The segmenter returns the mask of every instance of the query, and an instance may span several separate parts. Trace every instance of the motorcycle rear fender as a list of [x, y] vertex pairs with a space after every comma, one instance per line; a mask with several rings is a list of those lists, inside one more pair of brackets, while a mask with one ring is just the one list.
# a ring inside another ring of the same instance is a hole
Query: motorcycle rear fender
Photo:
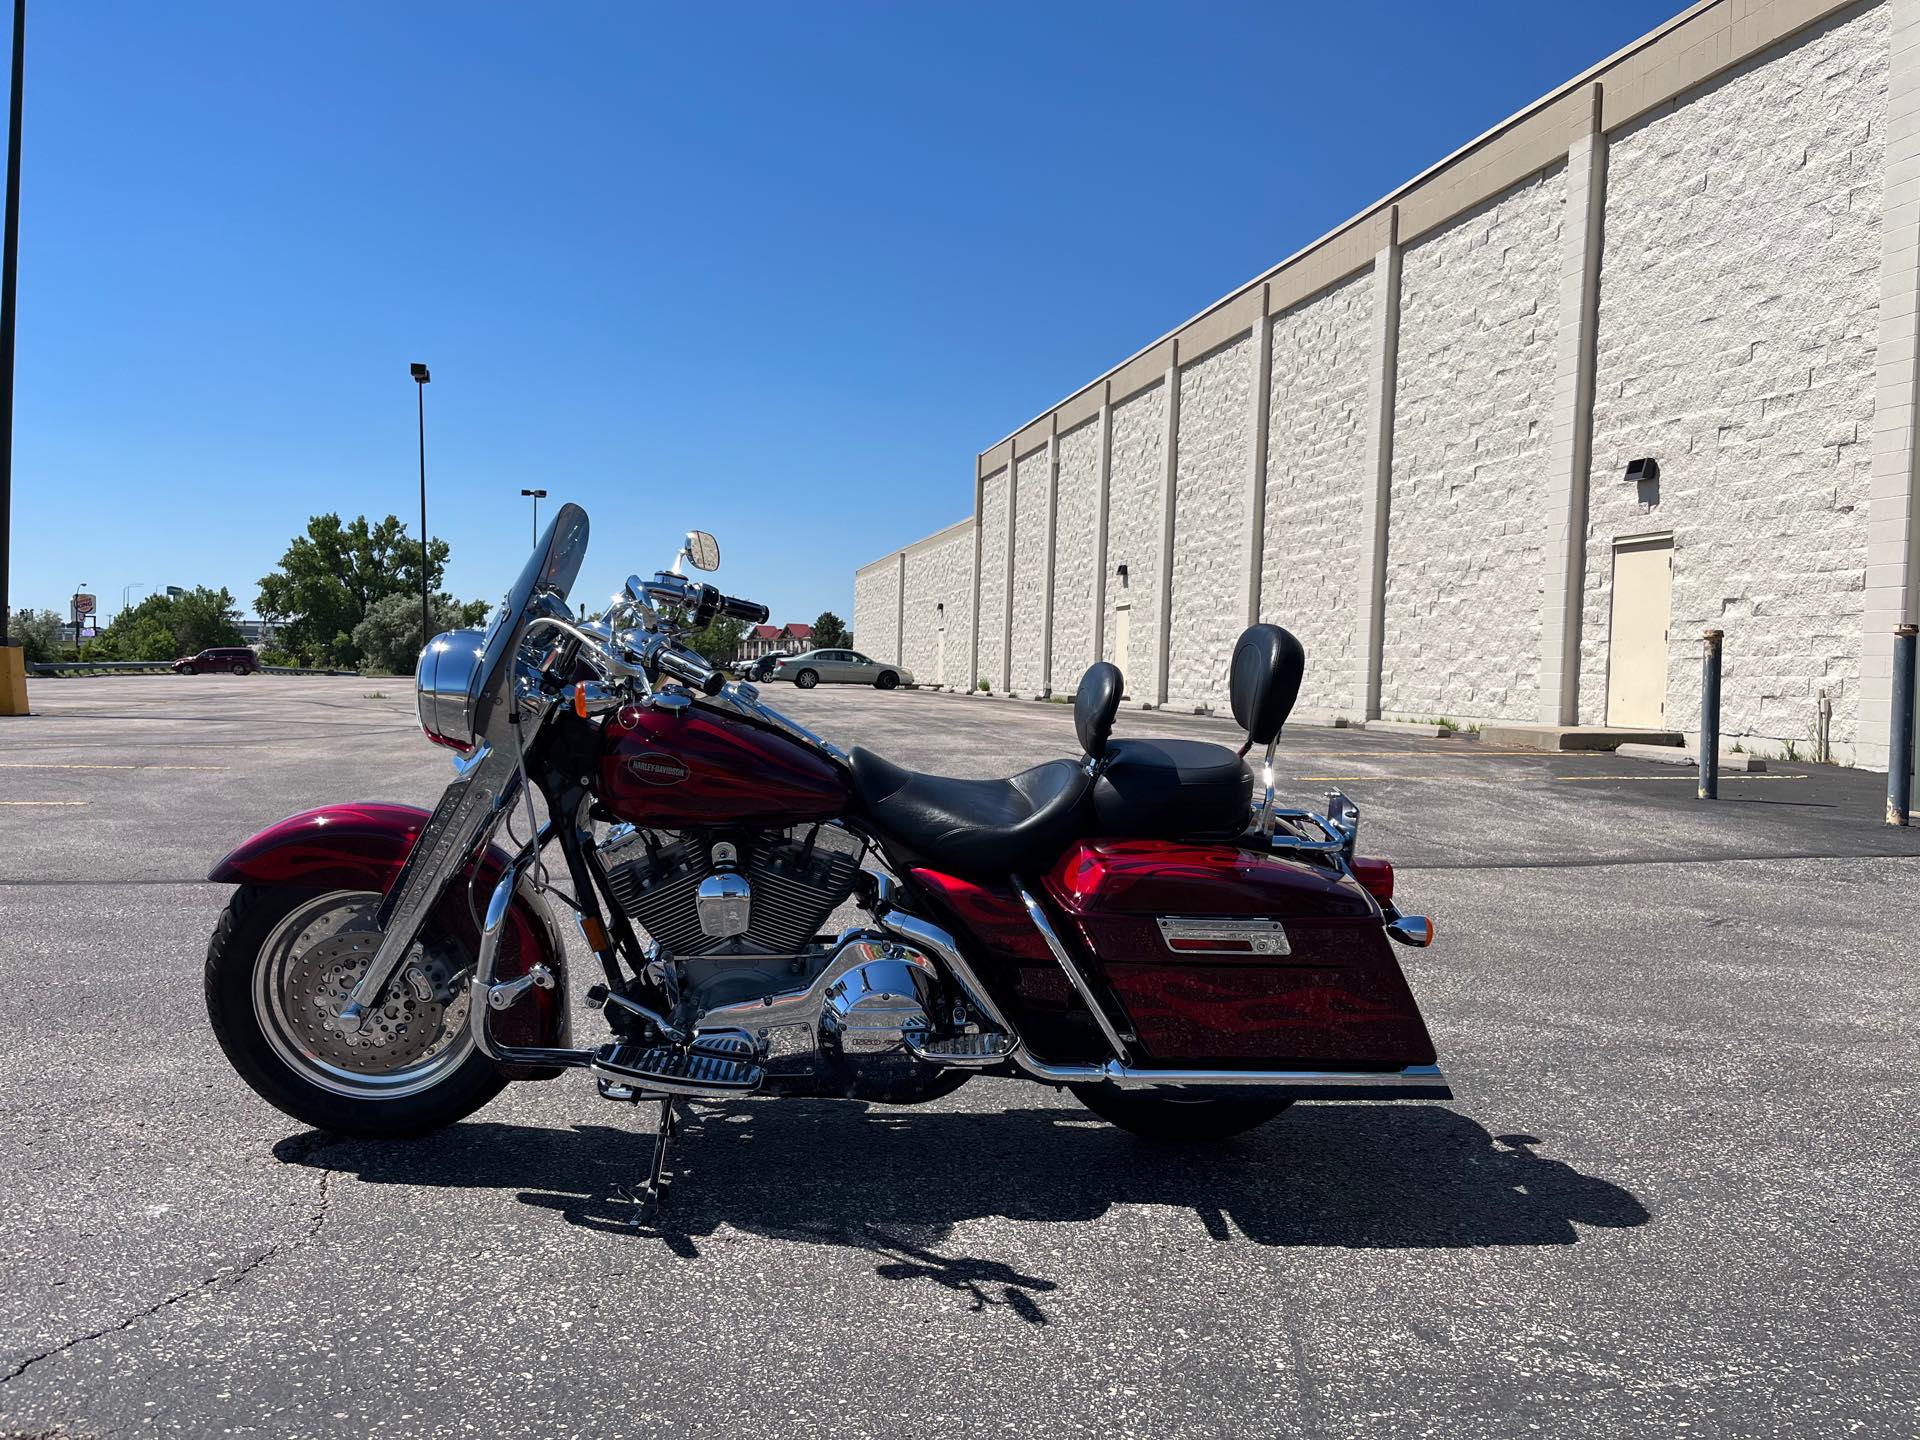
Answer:
[[[396, 880], [430, 812], [414, 806], [388, 802], [357, 802], [319, 808], [291, 816], [252, 836], [220, 860], [208, 875], [213, 883], [292, 886], [317, 890], [363, 890], [384, 894]], [[496, 970], [497, 980], [513, 979], [537, 963], [545, 964], [556, 978], [554, 989], [530, 989], [512, 1008], [492, 1016], [493, 1033], [503, 1044], [560, 1047], [571, 1045], [565, 952], [555, 917], [544, 899], [524, 882], [514, 896]], [[478, 954], [479, 928], [475, 918], [511, 860], [502, 847], [492, 845], [450, 886], [434, 917]], [[548, 1078], [558, 1070], [503, 1067], [512, 1078]]]

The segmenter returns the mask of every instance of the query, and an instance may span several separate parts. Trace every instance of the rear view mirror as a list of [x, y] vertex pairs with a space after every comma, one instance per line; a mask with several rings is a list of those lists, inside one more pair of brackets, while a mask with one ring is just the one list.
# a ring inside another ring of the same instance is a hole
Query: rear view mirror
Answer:
[[696, 569], [707, 572], [716, 571], [720, 563], [720, 553], [717, 541], [710, 533], [702, 531], [687, 532], [685, 553], [689, 563]]

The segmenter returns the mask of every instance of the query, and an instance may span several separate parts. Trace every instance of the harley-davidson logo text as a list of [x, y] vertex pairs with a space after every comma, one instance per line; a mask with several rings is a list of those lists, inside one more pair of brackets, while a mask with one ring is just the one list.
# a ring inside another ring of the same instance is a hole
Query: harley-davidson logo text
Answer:
[[674, 757], [663, 755], [647, 755], [633, 758], [627, 762], [627, 767], [632, 774], [645, 783], [658, 786], [678, 785], [689, 777], [687, 765]]

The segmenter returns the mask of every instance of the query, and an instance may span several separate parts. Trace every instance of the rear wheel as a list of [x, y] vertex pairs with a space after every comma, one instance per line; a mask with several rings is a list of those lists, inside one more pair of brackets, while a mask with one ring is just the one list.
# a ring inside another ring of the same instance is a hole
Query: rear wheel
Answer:
[[1178, 1143], [1202, 1143], [1220, 1140], [1243, 1133], [1279, 1116], [1292, 1104], [1291, 1100], [1175, 1099], [1162, 1096], [1138, 1095], [1098, 1086], [1070, 1086], [1080, 1103], [1108, 1122], [1143, 1138]]
[[474, 961], [461, 941], [429, 927], [393, 977], [382, 1005], [353, 1036], [337, 1030], [333, 1018], [371, 959], [381, 937], [371, 920], [380, 896], [365, 892], [248, 886], [236, 891], [210, 942], [205, 969], [206, 1000], [215, 1035], [235, 1069], [257, 1093], [281, 1110], [317, 1128], [360, 1137], [389, 1138], [415, 1134], [457, 1121], [492, 1100], [506, 1082], [474, 1045], [467, 1027], [468, 1001], [462, 978]]
[[248, 667], [242, 663], [234, 663], [231, 668], [231, 673], [236, 676], [246, 676], [249, 672]]
[[887, 671], [879, 675], [874, 682], [877, 689], [884, 690], [890, 690], [896, 688], [899, 683], [898, 675], [893, 672]]
[[800, 670], [794, 678], [794, 682], [797, 687], [803, 689], [810, 689], [818, 684], [819, 677], [816, 671], [810, 668]]

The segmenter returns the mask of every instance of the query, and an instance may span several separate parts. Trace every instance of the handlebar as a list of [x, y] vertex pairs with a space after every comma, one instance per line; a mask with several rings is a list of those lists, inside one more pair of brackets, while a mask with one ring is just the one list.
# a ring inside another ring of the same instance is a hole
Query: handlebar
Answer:
[[722, 595], [718, 597], [718, 608], [721, 614], [753, 624], [764, 624], [770, 619], [770, 609], [766, 605], [744, 599]]

